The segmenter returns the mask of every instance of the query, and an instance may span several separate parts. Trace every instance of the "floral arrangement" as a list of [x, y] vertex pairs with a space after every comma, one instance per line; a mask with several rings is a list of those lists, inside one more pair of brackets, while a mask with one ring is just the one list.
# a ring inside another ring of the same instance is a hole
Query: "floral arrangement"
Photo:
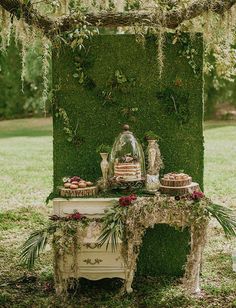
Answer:
[[[236, 218], [231, 210], [220, 205], [213, 204], [210, 199], [206, 198], [203, 192], [199, 191], [194, 191], [191, 194], [183, 196], [175, 196], [177, 197], [162, 195], [157, 195], [156, 197], [148, 198], [138, 198], [136, 195], [132, 195], [120, 198], [118, 202], [116, 202], [112, 208], [108, 210], [103, 220], [103, 228], [100, 236], [98, 240], [99, 244], [102, 245], [106, 242], [107, 248], [111, 240], [111, 247], [115, 250], [118, 238], [124, 241], [125, 228], [130, 224], [134, 225], [133, 217], [138, 215], [135, 212], [138, 212], [139, 216], [144, 218], [146, 212], [159, 212], [155, 209], [173, 210], [173, 213], [175, 209], [185, 211], [189, 217], [189, 222], [195, 220], [208, 219], [212, 217], [216, 218], [224, 230], [226, 237], [236, 236]], [[138, 229], [140, 226], [136, 225]]]
[[35, 261], [44, 250], [49, 241], [49, 238], [53, 238], [52, 242], [54, 246], [56, 251], [59, 250], [61, 251], [67, 249], [69, 245], [70, 247], [72, 242], [77, 240], [78, 229], [82, 232], [89, 223], [88, 219], [83, 215], [78, 212], [75, 212], [65, 217], [60, 217], [56, 215], [49, 216], [49, 220], [48, 224], [41, 229], [33, 232], [25, 242], [22, 247], [20, 256], [22, 263], [26, 265], [29, 270], [35, 265]]
[[[227, 237], [236, 236], [236, 218], [231, 210], [223, 206], [212, 203], [202, 192], [196, 191], [186, 196], [176, 197], [157, 194], [153, 197], [138, 197], [133, 194], [119, 198], [112, 207], [107, 210], [104, 217], [101, 219], [102, 229], [101, 234], [97, 241], [99, 245], [111, 245], [112, 250], [115, 250], [119, 239], [128, 247], [131, 247], [135, 241], [136, 245], [136, 256], [131, 248], [124, 250], [128, 252], [127, 260], [131, 260], [136, 257], [142, 243], [142, 237], [146, 229], [153, 226], [157, 223], [163, 222], [163, 218], [169, 225], [176, 227], [193, 226], [201, 236], [204, 243], [205, 234], [203, 230], [211, 217], [216, 218], [222, 227]], [[70, 251], [77, 250], [83, 238], [85, 228], [92, 221], [80, 213], [76, 212], [64, 217], [60, 217], [56, 215], [50, 216], [50, 220], [48, 225], [40, 230], [33, 232], [23, 245], [21, 253], [21, 258], [28, 268], [32, 268], [36, 259], [43, 250], [48, 242], [49, 237], [53, 236], [53, 244], [57, 253], [62, 253], [66, 250]], [[133, 267], [135, 263], [130, 261]]]
[[133, 201], [134, 201], [138, 198], [137, 197], [135, 194], [131, 194], [133, 195], [121, 197], [119, 200], [119, 205], [124, 207], [127, 206], [131, 205]]

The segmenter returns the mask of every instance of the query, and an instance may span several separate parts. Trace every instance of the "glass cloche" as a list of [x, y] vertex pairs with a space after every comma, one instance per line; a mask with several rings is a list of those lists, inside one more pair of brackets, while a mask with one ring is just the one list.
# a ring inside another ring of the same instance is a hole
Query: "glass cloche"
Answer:
[[110, 157], [109, 171], [109, 175], [110, 179], [113, 184], [125, 184], [138, 183], [142, 184], [145, 178], [145, 164], [144, 153], [141, 145], [129, 129], [129, 125], [124, 125], [123, 132], [119, 134], [114, 143], [113, 146]]

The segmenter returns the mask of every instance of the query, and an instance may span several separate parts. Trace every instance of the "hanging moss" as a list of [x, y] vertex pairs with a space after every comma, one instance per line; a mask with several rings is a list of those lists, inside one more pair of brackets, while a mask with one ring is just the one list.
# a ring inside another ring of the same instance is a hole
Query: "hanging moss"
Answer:
[[[78, 175], [88, 180], [94, 181], [101, 176], [100, 165], [100, 157], [95, 149], [101, 144], [113, 144], [115, 138], [121, 130], [122, 125], [128, 121], [132, 130], [141, 141], [146, 132], [152, 130], [161, 137], [159, 143], [165, 166], [164, 172], [183, 170], [191, 175], [196, 182], [203, 188], [203, 141], [202, 120], [203, 108], [202, 99], [203, 95], [202, 64], [203, 47], [201, 34], [197, 34], [191, 44], [198, 53], [194, 58], [196, 69], [195, 73], [187, 61], [183, 61], [183, 46], [179, 40], [173, 45], [173, 35], [167, 34], [164, 49], [164, 67], [161, 79], [159, 77], [156, 42], [156, 38], [148, 38], [144, 47], [137, 43], [134, 35], [105, 35], [95, 36], [89, 44], [87, 56], [87, 61], [92, 61], [92, 65], [86, 67], [86, 74], [92, 78], [96, 85], [95, 89], [89, 89], [78, 83], [78, 79], [73, 77], [74, 69], [74, 58], [80, 53], [75, 49], [74, 51], [65, 46], [53, 48], [53, 82], [56, 89], [54, 99], [54, 108], [64, 108], [69, 118], [72, 128], [78, 124], [77, 135], [85, 141], [78, 146], [67, 142], [62, 119], [54, 115], [54, 192], [63, 177], [69, 175]], [[147, 274], [170, 273], [180, 275], [184, 264], [189, 247], [189, 234], [186, 230], [183, 234], [175, 230], [171, 230], [165, 226], [156, 226], [153, 230], [149, 230], [145, 236], [144, 245], [140, 255], [139, 270], [140, 274]], [[105, 89], [107, 81], [112, 79], [117, 69], [127, 78], [135, 78], [135, 84], [129, 87], [128, 91], [115, 91], [116, 100], [114, 104], [101, 104], [101, 97], [94, 94], [99, 89]], [[163, 93], [169, 88], [177, 98], [178, 106], [178, 116], [173, 115], [168, 106], [173, 107], [168, 100], [157, 98], [157, 93]], [[190, 41], [189, 35], [184, 34], [184, 38]], [[148, 248], [149, 258], [144, 257]], [[170, 261], [174, 267], [169, 267]]]

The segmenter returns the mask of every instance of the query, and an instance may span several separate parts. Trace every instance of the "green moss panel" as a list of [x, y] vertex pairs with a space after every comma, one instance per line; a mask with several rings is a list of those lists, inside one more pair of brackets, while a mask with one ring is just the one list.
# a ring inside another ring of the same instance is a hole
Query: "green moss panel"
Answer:
[[[159, 63], [157, 59], [157, 45], [155, 37], [148, 37], [144, 46], [137, 42], [134, 35], [102, 35], [94, 37], [87, 45], [85, 51], [72, 50], [64, 46], [54, 46], [53, 53], [54, 120], [54, 150], [53, 154], [54, 164], [54, 191], [61, 183], [62, 177], [69, 175], [79, 175], [85, 179], [94, 181], [101, 176], [100, 165], [100, 158], [95, 149], [102, 143], [112, 145], [115, 138], [119, 133], [123, 124], [127, 122], [137, 137], [142, 141], [146, 131], [152, 130], [160, 136], [160, 149], [164, 158], [165, 168], [162, 172], [178, 171], [183, 170], [192, 176], [194, 181], [198, 182], [203, 189], [203, 136], [202, 125], [203, 103], [203, 80], [202, 76], [203, 54], [203, 42], [201, 34], [196, 34], [194, 38], [189, 38], [188, 34], [184, 34], [178, 42], [173, 42], [173, 35], [168, 34], [165, 39], [164, 54], [164, 68], [161, 78], [159, 74]], [[143, 275], [157, 275], [162, 274], [181, 275], [189, 248], [189, 231], [181, 232], [164, 225], [160, 225], [147, 231], [138, 264], [138, 272]], [[56, 116], [58, 108], [64, 108], [69, 118], [72, 129], [76, 129], [76, 143], [68, 142], [62, 118]], [[82, 74], [77, 74], [78, 63], [83, 68], [84, 78], [80, 78]], [[115, 77], [116, 71], [121, 75], [120, 79]]]

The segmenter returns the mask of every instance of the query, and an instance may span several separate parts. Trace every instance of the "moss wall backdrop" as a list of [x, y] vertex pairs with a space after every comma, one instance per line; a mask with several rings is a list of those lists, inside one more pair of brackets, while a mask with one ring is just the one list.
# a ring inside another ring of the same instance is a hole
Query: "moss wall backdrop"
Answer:
[[[83, 178], [94, 181], [101, 176], [99, 155], [95, 149], [101, 144], [112, 144], [115, 138], [119, 133], [123, 124], [127, 122], [137, 137], [142, 141], [146, 131], [151, 130], [160, 136], [160, 148], [164, 158], [165, 168], [162, 172], [178, 171], [183, 170], [192, 176], [194, 180], [203, 185], [203, 136], [202, 125], [203, 103], [203, 79], [202, 75], [203, 55], [203, 42], [201, 34], [196, 34], [194, 38], [189, 38], [188, 34], [182, 35], [176, 43], [173, 35], [168, 34], [165, 39], [164, 56], [164, 67], [162, 75], [159, 79], [159, 62], [157, 58], [157, 45], [155, 37], [147, 37], [144, 46], [136, 41], [134, 35], [102, 35], [94, 37], [87, 45], [85, 50], [72, 50], [68, 47], [55, 45], [53, 51], [54, 121], [54, 191], [61, 183], [62, 177], [69, 175], [79, 175]], [[161, 224], [146, 233], [137, 271], [141, 274], [155, 275], [162, 274], [181, 275], [189, 248], [189, 232], [180, 232]]]

